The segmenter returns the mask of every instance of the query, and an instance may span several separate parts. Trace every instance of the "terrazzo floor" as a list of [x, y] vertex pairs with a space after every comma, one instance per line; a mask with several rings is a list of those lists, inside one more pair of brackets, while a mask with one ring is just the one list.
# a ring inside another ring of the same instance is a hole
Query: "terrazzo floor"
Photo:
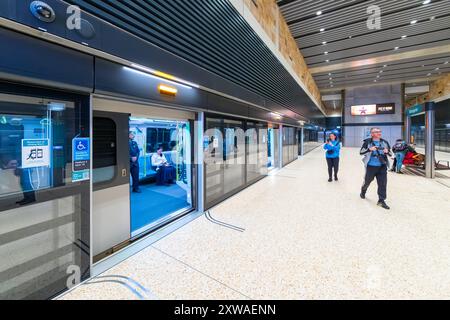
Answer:
[[94, 279], [64, 296], [63, 299], [450, 299], [450, 189], [438, 182], [415, 176], [389, 173], [388, 203], [393, 209], [386, 211], [376, 206], [376, 184], [369, 189], [367, 200], [360, 200], [359, 193], [364, 169], [357, 149], [342, 149], [340, 182], [328, 183], [323, 149], [319, 148], [297, 161], [278, 171], [211, 210], [211, 215], [216, 219], [244, 229], [231, 228], [214, 223], [202, 216]]

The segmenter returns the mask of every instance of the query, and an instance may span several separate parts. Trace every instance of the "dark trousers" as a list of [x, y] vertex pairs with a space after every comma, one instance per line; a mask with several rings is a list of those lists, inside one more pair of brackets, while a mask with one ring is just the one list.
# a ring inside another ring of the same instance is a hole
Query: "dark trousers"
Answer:
[[339, 165], [340, 159], [338, 158], [327, 158], [328, 169], [328, 173], [330, 178], [331, 179], [333, 175], [333, 167], [334, 169], [334, 177], [338, 178], [337, 177], [339, 169]]
[[162, 185], [167, 184], [174, 183], [176, 179], [176, 171], [174, 167], [172, 166], [160, 166], [156, 176], [157, 184], [158, 185]]
[[139, 190], [139, 164], [135, 163], [131, 163], [130, 166], [130, 174], [132, 178], [132, 187], [133, 191], [135, 191]]
[[367, 166], [364, 184], [361, 190], [365, 193], [368, 189], [372, 181], [376, 178], [378, 186], [378, 192], [379, 200], [382, 201], [386, 200], [387, 196], [387, 167], [388, 166], [384, 165], [379, 167], [373, 166]]

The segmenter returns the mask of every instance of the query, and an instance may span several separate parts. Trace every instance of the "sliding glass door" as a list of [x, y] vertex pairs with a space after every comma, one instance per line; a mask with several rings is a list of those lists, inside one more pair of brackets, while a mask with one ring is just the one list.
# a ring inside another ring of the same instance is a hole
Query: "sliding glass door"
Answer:
[[268, 146], [267, 142], [268, 136], [268, 129], [267, 124], [262, 123], [258, 122], [248, 121], [246, 122], [247, 152], [246, 166], [247, 172], [247, 183], [250, 183], [262, 177], [263, 176], [267, 175], [268, 171], [267, 165], [268, 159]]
[[204, 140], [203, 139], [204, 154], [204, 158], [206, 166], [205, 173], [206, 207], [210, 207], [216, 204], [268, 174], [268, 127], [266, 123], [253, 121], [249, 121], [233, 118], [224, 118], [221, 116], [211, 115], [206, 118]]
[[[89, 275], [90, 255], [89, 222], [90, 210], [90, 177], [89, 100], [81, 97], [69, 96], [19, 87], [12, 90], [7, 86], [6, 93], [0, 93], [0, 299], [44, 299], [49, 298], [78, 283]], [[30, 93], [35, 91], [36, 95], [31, 97]]]
[[246, 151], [245, 141], [244, 122], [240, 120], [208, 117], [206, 120], [204, 139], [204, 152], [206, 167], [206, 176], [205, 180], [206, 184], [206, 200], [208, 208], [228, 195], [245, 186], [245, 163]]

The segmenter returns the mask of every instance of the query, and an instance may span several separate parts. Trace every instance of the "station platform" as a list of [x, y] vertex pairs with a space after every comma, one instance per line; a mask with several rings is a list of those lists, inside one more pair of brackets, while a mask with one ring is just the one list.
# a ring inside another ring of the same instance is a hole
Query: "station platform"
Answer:
[[210, 210], [211, 218], [203, 215], [99, 276], [80, 286], [61, 298], [67, 300], [88, 299], [437, 299], [450, 296], [450, 188], [436, 181], [413, 175], [399, 175], [389, 172], [388, 197], [390, 212], [377, 207], [376, 184], [371, 185], [366, 200], [360, 199], [359, 193], [364, 171], [358, 149], [346, 148], [342, 150], [340, 181], [329, 183], [323, 149], [319, 148], [280, 170], [271, 172], [269, 176]]

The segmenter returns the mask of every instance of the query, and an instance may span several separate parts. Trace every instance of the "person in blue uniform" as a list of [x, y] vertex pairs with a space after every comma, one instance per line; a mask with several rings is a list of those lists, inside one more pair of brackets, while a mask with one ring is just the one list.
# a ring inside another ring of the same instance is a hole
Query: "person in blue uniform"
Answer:
[[334, 177], [335, 181], [338, 181], [338, 173], [339, 169], [340, 153], [341, 145], [335, 133], [331, 133], [327, 142], [324, 146], [324, 150], [326, 150], [326, 158], [328, 166], [329, 182], [333, 182], [333, 168], [334, 170]]
[[139, 186], [139, 159], [140, 151], [138, 145], [134, 140], [135, 136], [134, 132], [130, 131], [129, 134], [129, 143], [130, 165], [130, 174], [132, 178], [132, 191], [136, 193], [141, 193]]

